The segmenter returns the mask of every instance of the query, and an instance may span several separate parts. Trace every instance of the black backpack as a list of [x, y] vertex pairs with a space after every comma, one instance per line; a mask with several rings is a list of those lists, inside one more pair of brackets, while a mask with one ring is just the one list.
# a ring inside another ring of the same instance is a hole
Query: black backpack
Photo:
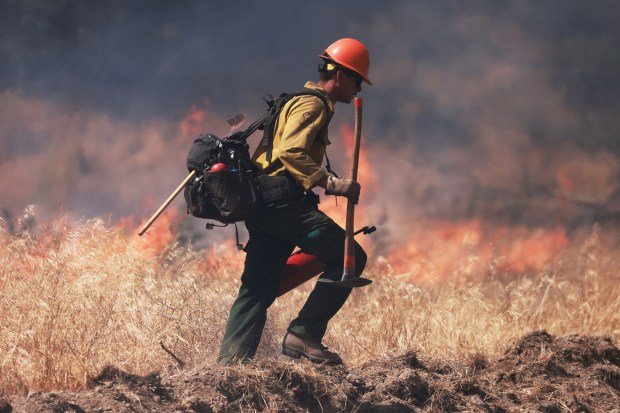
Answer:
[[196, 171], [194, 179], [186, 185], [184, 192], [188, 213], [199, 218], [215, 220], [227, 224], [246, 220], [255, 215], [264, 204], [273, 202], [279, 197], [293, 197], [303, 193], [303, 188], [290, 176], [275, 177], [259, 176], [251, 160], [247, 138], [259, 129], [264, 131], [261, 145], [267, 146], [267, 160], [271, 159], [275, 123], [282, 108], [293, 97], [303, 95], [311, 95], [319, 97], [327, 109], [328, 105], [323, 94], [311, 89], [305, 88], [298, 92], [290, 94], [283, 93], [277, 99], [270, 96], [264, 99], [268, 105], [268, 112], [243, 131], [238, 131], [222, 139], [212, 134], [201, 134], [194, 141], [187, 156], [187, 168], [189, 172]]
[[[187, 211], [192, 215], [200, 218], [217, 220], [223, 223], [231, 223], [244, 220], [252, 216], [259, 207], [259, 198], [253, 182], [255, 174], [250, 158], [248, 144], [234, 136], [223, 139], [211, 134], [201, 134], [194, 141], [190, 149], [187, 160], [187, 167], [189, 171], [196, 171], [195, 177], [185, 188], [184, 193], [187, 205]], [[221, 166], [221, 170], [216, 170], [213, 165]]]

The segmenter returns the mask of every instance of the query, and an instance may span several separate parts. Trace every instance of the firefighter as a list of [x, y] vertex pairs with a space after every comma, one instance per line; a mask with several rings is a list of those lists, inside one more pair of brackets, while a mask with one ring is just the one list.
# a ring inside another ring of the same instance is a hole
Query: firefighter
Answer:
[[[247, 361], [255, 355], [266, 320], [267, 310], [278, 295], [278, 286], [288, 258], [296, 246], [320, 259], [325, 265], [325, 270], [296, 318], [291, 321], [282, 343], [283, 354], [296, 358], [304, 357], [313, 362], [334, 365], [343, 363], [340, 357], [321, 343], [329, 321], [342, 308], [352, 288], [330, 285], [329, 280], [338, 281], [342, 277], [345, 231], [318, 208], [318, 196], [312, 192], [312, 188], [323, 187], [327, 195], [344, 196], [354, 203], [358, 202], [361, 187], [356, 181], [337, 177], [322, 165], [329, 144], [328, 125], [334, 113], [334, 105], [338, 102], [349, 104], [355, 95], [361, 91], [363, 82], [372, 84], [368, 78], [369, 56], [367, 48], [356, 39], [344, 38], [333, 43], [320, 56], [322, 60], [318, 82], [306, 82], [304, 87], [319, 92], [325, 99], [310, 95], [296, 96], [285, 104], [278, 116], [271, 150], [261, 143], [251, 159], [262, 175], [290, 177], [292, 184], [301, 187], [301, 198], [282, 204], [277, 203], [265, 208], [255, 217], [245, 222], [250, 236], [245, 250], [247, 254], [239, 292], [230, 312], [218, 359], [222, 362]], [[356, 276], [360, 276], [366, 264], [366, 254], [356, 242]]]

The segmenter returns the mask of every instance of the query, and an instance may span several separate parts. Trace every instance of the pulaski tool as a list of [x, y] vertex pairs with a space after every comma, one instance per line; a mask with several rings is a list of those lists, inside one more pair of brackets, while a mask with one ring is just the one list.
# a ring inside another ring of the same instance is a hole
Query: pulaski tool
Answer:
[[[352, 288], [365, 286], [371, 284], [372, 280], [365, 278], [355, 276], [355, 259], [354, 220], [355, 204], [348, 200], [347, 205], [344, 254], [344, 267], [342, 277], [340, 281], [333, 281], [325, 279], [320, 281], [344, 287]], [[355, 97], [354, 101], [355, 113], [354, 136], [354, 148], [351, 172], [351, 179], [357, 181], [358, 168], [361, 139], [362, 115], [363, 99]]]

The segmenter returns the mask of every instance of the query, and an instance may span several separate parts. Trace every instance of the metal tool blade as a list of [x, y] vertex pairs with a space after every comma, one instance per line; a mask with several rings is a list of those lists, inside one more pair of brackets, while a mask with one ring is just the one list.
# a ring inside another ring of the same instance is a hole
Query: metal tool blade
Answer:
[[366, 286], [372, 283], [373, 281], [369, 279], [361, 277], [356, 277], [354, 278], [350, 278], [342, 280], [335, 281], [328, 279], [319, 279], [318, 282], [322, 282], [328, 284], [348, 288], [357, 288], [361, 287]]

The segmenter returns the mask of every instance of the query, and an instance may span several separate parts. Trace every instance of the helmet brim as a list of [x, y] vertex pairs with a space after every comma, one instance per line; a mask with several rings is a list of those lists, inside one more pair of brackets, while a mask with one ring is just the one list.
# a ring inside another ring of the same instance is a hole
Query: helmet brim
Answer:
[[325, 53], [323, 53], [319, 55], [320, 58], [333, 62], [347, 69], [352, 71], [362, 77], [367, 84], [371, 85], [373, 84], [367, 76], [355, 69], [343, 63], [338, 61]]

